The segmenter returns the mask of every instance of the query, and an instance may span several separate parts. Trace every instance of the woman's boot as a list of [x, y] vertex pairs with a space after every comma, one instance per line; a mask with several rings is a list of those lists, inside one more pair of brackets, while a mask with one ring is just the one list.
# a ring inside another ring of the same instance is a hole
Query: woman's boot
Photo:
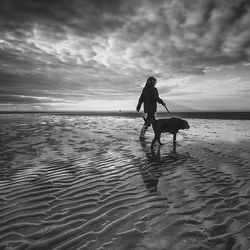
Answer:
[[148, 126], [144, 125], [143, 126], [141, 130], [139, 139], [142, 140], [146, 139], [145, 138], [145, 134], [148, 128]]

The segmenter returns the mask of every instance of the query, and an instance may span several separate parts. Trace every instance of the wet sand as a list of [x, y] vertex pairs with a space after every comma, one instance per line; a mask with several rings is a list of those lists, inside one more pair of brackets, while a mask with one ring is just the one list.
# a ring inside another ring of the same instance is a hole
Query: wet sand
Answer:
[[148, 137], [143, 143], [138, 140], [139, 133], [143, 120], [139, 118], [114, 117], [19, 114], [2, 114], [0, 118], [0, 164], [0, 249], [99, 249], [151, 249], [212, 249], [240, 249], [247, 250], [250, 246], [250, 121], [201, 119], [187, 119], [191, 126], [189, 130], [180, 132], [177, 136], [176, 152], [172, 146], [172, 135], [162, 134], [163, 146], [155, 145], [154, 150], [149, 149], [153, 134], [151, 127], [147, 133]]

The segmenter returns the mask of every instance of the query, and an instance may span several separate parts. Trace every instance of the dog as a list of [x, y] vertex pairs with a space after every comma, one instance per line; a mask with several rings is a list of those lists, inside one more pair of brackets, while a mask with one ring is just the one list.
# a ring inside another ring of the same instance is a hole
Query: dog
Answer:
[[187, 121], [180, 118], [170, 117], [172, 118], [159, 119], [155, 120], [152, 124], [155, 136], [151, 144], [151, 148], [153, 148], [155, 142], [158, 141], [160, 145], [163, 145], [160, 140], [161, 133], [165, 133], [166, 132], [173, 134], [173, 143], [175, 146], [176, 142], [176, 135], [180, 129], [189, 129], [190, 127]]

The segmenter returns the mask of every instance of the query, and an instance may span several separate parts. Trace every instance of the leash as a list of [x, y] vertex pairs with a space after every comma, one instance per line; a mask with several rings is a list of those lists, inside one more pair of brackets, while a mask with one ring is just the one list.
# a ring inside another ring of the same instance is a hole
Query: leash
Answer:
[[166, 110], [167, 110], [169, 114], [173, 115], [168, 109], [166, 105], [164, 106]]

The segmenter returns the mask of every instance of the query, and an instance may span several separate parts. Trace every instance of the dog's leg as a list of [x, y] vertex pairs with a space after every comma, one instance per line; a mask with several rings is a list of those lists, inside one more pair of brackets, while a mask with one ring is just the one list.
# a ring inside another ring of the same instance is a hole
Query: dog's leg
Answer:
[[176, 153], [176, 143], [173, 143], [173, 153]]
[[173, 144], [177, 143], [176, 142], [176, 134], [178, 133], [174, 133], [173, 136]]
[[176, 153], [176, 133], [174, 133], [173, 136], [173, 153]]
[[157, 134], [157, 137], [156, 138], [160, 145], [164, 145], [165, 144], [161, 143], [160, 139], [161, 133]]
[[151, 150], [153, 147], [155, 142], [158, 141], [160, 144], [161, 146], [162, 144], [160, 141], [160, 135], [162, 134], [157, 134], [159, 133], [155, 134], [155, 136], [151, 144]]
[[154, 144], [157, 139], [156, 140], [156, 136], [155, 136], [151, 144], [151, 149], [153, 149]]

